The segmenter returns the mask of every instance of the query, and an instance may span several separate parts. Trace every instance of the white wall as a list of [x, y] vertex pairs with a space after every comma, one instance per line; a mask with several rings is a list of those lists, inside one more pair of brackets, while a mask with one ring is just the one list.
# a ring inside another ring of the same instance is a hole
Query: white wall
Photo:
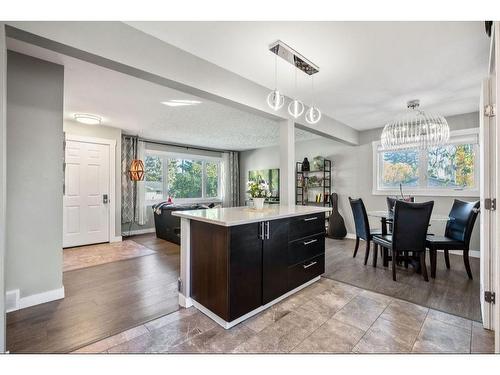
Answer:
[[[311, 161], [314, 156], [320, 155], [332, 160], [332, 180], [333, 191], [339, 195], [339, 210], [345, 221], [348, 233], [355, 233], [353, 217], [347, 197], [362, 197], [368, 210], [386, 210], [386, 197], [372, 194], [373, 159], [371, 142], [380, 138], [381, 129], [368, 130], [360, 133], [360, 146], [350, 146], [323, 138], [300, 142], [296, 142], [295, 153], [295, 161], [302, 161], [305, 156]], [[270, 147], [242, 152], [240, 158], [242, 197], [244, 203], [246, 182], [249, 169], [279, 168], [279, 147]], [[447, 117], [451, 130], [456, 130], [468, 128], [474, 128], [479, 126], [479, 114], [475, 113]], [[435, 204], [433, 212], [437, 214], [449, 214], [454, 198], [450, 197], [429, 197], [416, 197], [417, 201], [434, 200]], [[475, 225], [471, 241], [471, 249], [479, 251], [479, 218]], [[444, 233], [444, 222], [432, 222], [431, 232], [436, 233]], [[373, 228], [378, 228], [380, 224], [376, 220], [372, 220], [371, 224]], [[475, 200], [480, 197], [467, 197], [458, 199]]]
[[7, 65], [7, 208], [6, 287], [7, 291], [19, 289], [21, 298], [27, 301], [39, 300], [49, 292], [55, 293], [62, 292], [62, 247], [63, 127], [63, 92], [64, 70], [62, 66], [9, 51]]
[[64, 121], [63, 130], [67, 134], [115, 140], [116, 141], [115, 158], [115, 232], [114, 236], [121, 236], [121, 136], [122, 132], [121, 129], [102, 125], [96, 126], [91, 126], [78, 123], [74, 121]]
[[6, 238], [5, 238], [6, 208], [6, 67], [7, 63], [4, 24], [0, 22], [0, 353], [5, 352], [5, 334], [6, 330], [5, 311], [5, 273], [4, 266]]

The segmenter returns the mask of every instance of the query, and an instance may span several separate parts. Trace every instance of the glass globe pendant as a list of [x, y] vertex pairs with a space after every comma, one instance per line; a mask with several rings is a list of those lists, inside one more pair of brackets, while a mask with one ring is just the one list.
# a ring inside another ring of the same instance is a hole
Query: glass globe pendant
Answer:
[[302, 102], [296, 99], [295, 99], [289, 103], [288, 108], [288, 112], [292, 117], [297, 118], [301, 116], [303, 114], [304, 110], [304, 106]]
[[305, 118], [306, 122], [312, 125], [317, 123], [320, 121], [321, 117], [321, 111], [317, 108], [313, 106], [312, 106], [306, 111]]
[[275, 89], [276, 90], [271, 91], [267, 97], [267, 103], [269, 107], [276, 111], [282, 108], [284, 104], [285, 100], [284, 95], [281, 94], [279, 90]]

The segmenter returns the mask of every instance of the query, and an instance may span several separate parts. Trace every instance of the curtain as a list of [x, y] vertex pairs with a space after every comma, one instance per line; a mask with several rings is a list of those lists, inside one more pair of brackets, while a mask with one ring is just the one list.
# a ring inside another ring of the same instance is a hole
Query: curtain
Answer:
[[239, 153], [230, 151], [223, 153], [222, 171], [223, 207], [235, 207], [240, 205], [240, 184], [239, 161]]
[[146, 211], [144, 189], [144, 181], [135, 182], [130, 180], [128, 172], [130, 166], [133, 159], [137, 159], [144, 160], [145, 148], [145, 143], [141, 141], [135, 136], [123, 135], [122, 140], [121, 171], [122, 173], [121, 179], [122, 191], [121, 201], [122, 205], [122, 224], [130, 224], [135, 222], [140, 225], [144, 225], [146, 221]]

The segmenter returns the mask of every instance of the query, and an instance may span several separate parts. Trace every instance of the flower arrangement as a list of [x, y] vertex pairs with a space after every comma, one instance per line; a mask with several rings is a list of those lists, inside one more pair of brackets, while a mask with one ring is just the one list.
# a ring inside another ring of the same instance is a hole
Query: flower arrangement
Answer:
[[248, 181], [248, 188], [247, 193], [249, 193], [252, 198], [266, 198], [271, 196], [268, 183], [264, 181], [257, 182], [259, 181]]

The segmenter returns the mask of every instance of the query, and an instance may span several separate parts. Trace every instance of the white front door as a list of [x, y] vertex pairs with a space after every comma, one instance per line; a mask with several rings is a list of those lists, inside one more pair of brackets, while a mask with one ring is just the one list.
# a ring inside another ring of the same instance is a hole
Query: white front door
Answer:
[[110, 145], [101, 144], [81, 141], [67, 140], [65, 148], [65, 187], [63, 209], [63, 247], [70, 247], [105, 242], [109, 242], [109, 216], [110, 162]]

